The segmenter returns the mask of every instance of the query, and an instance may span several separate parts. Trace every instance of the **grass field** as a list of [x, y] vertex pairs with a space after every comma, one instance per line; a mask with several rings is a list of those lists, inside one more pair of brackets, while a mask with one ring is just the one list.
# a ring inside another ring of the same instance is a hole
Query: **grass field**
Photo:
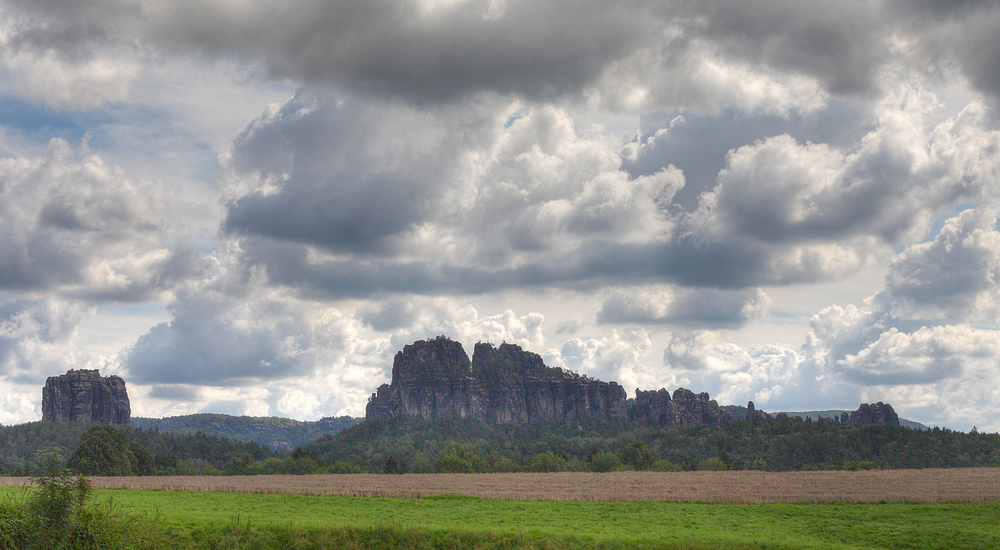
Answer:
[[[773, 474], [758, 472], [722, 472], [570, 474], [379, 476], [273, 476], [213, 478], [95, 478], [96, 486], [166, 487], [162, 489], [104, 488], [93, 491], [96, 502], [110, 502], [119, 513], [146, 516], [162, 526], [185, 548], [390, 548], [400, 546], [428, 548], [742, 548], [807, 549], [1000, 548], [1000, 469], [914, 470], [875, 472], [812, 472]], [[0, 498], [26, 498], [25, 478], [0, 479]], [[374, 494], [423, 495], [419, 498], [391, 498]], [[288, 538], [295, 533], [305, 533], [305, 539]], [[245, 543], [251, 533], [258, 544]], [[442, 493], [478, 494], [489, 498]]]
[[[555, 546], [571, 548], [943, 548], [1000, 548], [1000, 503], [910, 504], [906, 503], [749, 504], [631, 502], [536, 501], [447, 496], [416, 498], [353, 497], [326, 495], [268, 494], [118, 489], [95, 490], [96, 501], [109, 501], [122, 513], [146, 515], [184, 539], [205, 532], [220, 532], [235, 525], [266, 531], [359, 529], [403, 533], [417, 530], [435, 534], [514, 535], [560, 542]], [[0, 495], [22, 499], [26, 489], [4, 488]]]

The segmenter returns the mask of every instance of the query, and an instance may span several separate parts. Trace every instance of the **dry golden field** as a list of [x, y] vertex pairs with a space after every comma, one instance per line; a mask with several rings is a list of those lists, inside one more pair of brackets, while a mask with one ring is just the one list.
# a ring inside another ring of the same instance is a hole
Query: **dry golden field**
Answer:
[[[690, 501], [736, 503], [831, 502], [1000, 502], [1000, 468], [796, 472], [725, 471], [713, 472], [516, 473], [510, 474], [307, 475], [303, 476], [273, 475], [252, 476], [92, 477], [94, 487], [237, 492], [327, 494], [355, 496], [417, 497], [452, 494], [489, 498], [543, 500], [625, 501]], [[0, 485], [17, 486], [29, 483], [26, 478], [0, 478]]]

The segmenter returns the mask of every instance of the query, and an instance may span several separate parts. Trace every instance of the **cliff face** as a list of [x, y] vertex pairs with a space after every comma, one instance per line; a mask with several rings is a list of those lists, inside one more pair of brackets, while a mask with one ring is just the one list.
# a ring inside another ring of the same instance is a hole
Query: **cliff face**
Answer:
[[43, 410], [43, 421], [92, 421], [107, 424], [130, 424], [130, 405], [124, 380], [117, 376], [101, 377], [98, 370], [70, 370], [66, 374], [48, 378], [42, 392]]
[[695, 394], [688, 389], [680, 388], [675, 390], [672, 398], [666, 389], [646, 391], [636, 389], [636, 398], [629, 410], [629, 419], [634, 422], [662, 426], [668, 425], [689, 426], [715, 426], [731, 419], [731, 415], [720, 408], [716, 400], [711, 400], [708, 393]]
[[865, 424], [889, 424], [900, 425], [898, 417], [891, 405], [881, 402], [873, 404], [861, 404], [858, 410], [851, 413], [847, 421], [852, 423]]
[[370, 400], [366, 409], [366, 417], [407, 415], [426, 419], [460, 417], [483, 418], [485, 413], [485, 400], [477, 379], [473, 376], [469, 359], [460, 343], [443, 338], [419, 342], [407, 346], [395, 355], [392, 372], [392, 384], [380, 386]]
[[[404, 347], [394, 358], [391, 384], [382, 384], [371, 397], [366, 409], [366, 418], [412, 416], [425, 419], [469, 417], [510, 424], [544, 421], [552, 422], [595, 416], [619, 422], [632, 422], [657, 426], [717, 426], [733, 417], [705, 392], [697, 394], [684, 388], [675, 389], [672, 396], [666, 389], [646, 391], [636, 389], [636, 398], [627, 400], [624, 389], [615, 382], [604, 382], [561, 369], [546, 366], [539, 355], [506, 343], [496, 347], [487, 343], [476, 344], [471, 362], [461, 344], [444, 337], [418, 342]], [[890, 405], [881, 403], [864, 404], [848, 418], [846, 414], [839, 421], [865, 424], [886, 423], [899, 424], [898, 418]], [[755, 408], [753, 402], [748, 402], [746, 420], [750, 422], [789, 419], [787, 413], [779, 413], [774, 417]]]
[[497, 348], [489, 344], [477, 343], [471, 363], [460, 343], [440, 337], [434, 340], [419, 341], [407, 346], [394, 357], [392, 384], [383, 384], [370, 399], [366, 411], [367, 417], [408, 415], [426, 419], [465, 417], [493, 420], [502, 423], [523, 423], [535, 421], [553, 421], [590, 416], [602, 416], [622, 422], [627, 418], [624, 389], [616, 383], [603, 382], [546, 366], [539, 355], [524, 351], [517, 345], [503, 344]]

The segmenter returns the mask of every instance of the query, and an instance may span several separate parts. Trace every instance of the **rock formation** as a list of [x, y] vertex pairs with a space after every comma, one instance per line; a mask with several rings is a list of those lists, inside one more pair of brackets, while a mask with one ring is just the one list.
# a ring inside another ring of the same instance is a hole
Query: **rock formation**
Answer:
[[433, 340], [419, 341], [406, 347], [394, 357], [391, 384], [380, 386], [370, 399], [366, 411], [366, 417], [393, 416], [415, 416], [421, 418], [481, 418], [503, 423], [524, 423], [536, 421], [555, 421], [592, 416], [601, 416], [618, 421], [626, 421], [625, 391], [617, 383], [600, 381], [559, 369], [545, 366], [540, 356], [510, 344], [503, 344], [498, 347], [483, 343], [476, 344], [471, 362], [460, 343], [441, 337]]
[[851, 413], [847, 422], [861, 424], [889, 424], [900, 425], [898, 417], [891, 405], [880, 402], [873, 404], [861, 404], [858, 410]]
[[756, 410], [755, 406], [753, 401], [749, 401], [747, 407], [747, 411], [745, 421], [752, 422], [764, 420], [771, 420], [772, 418], [769, 414], [765, 412], [760, 410]]
[[667, 389], [662, 389], [654, 391], [645, 391], [636, 389], [636, 397], [629, 409], [629, 419], [634, 422], [663, 426], [669, 425], [690, 426], [715, 426], [731, 419], [731, 415], [721, 409], [716, 401], [711, 399], [707, 393], [695, 394], [689, 390], [682, 388], [675, 390], [672, 399]]
[[[432, 340], [418, 341], [404, 347], [394, 358], [391, 384], [383, 384], [371, 395], [366, 410], [366, 418], [408, 416], [427, 419], [448, 418], [475, 418], [510, 424], [519, 424], [537, 421], [560, 421], [594, 416], [622, 422], [628, 421], [656, 426], [716, 426], [734, 418], [706, 393], [697, 394], [684, 388], [677, 388], [672, 395], [665, 389], [645, 391], [636, 388], [635, 399], [627, 399], [623, 388], [615, 382], [604, 382], [565, 370], [546, 366], [539, 355], [505, 343], [497, 347], [487, 343], [476, 343], [471, 361], [460, 343], [442, 336]], [[882, 423], [900, 423], [890, 404], [863, 404], [847, 418], [846, 413], [839, 421], [867, 424]], [[791, 420], [803, 421], [802, 417], [779, 413], [773, 417], [765, 412], [757, 410], [752, 401], [747, 404], [746, 421]]]
[[130, 405], [124, 380], [117, 376], [102, 377], [98, 370], [69, 370], [66, 374], [48, 378], [42, 392], [43, 421], [91, 421], [106, 424], [130, 424]]

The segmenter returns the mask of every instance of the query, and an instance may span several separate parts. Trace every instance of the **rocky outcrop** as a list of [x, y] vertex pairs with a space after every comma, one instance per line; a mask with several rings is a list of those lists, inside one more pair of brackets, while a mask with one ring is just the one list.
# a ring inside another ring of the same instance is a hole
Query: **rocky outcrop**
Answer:
[[[409, 416], [427, 419], [448, 418], [475, 418], [510, 424], [520, 424], [538, 421], [555, 422], [594, 416], [622, 422], [626, 421], [657, 426], [679, 426], [683, 427], [716, 426], [733, 419], [732, 415], [706, 393], [696, 393], [680, 387], [671, 394], [665, 389], [645, 391], [636, 388], [635, 399], [627, 399], [624, 389], [615, 382], [604, 382], [565, 370], [546, 366], [541, 356], [506, 343], [496, 347], [488, 343], [476, 343], [471, 361], [460, 343], [442, 336], [407, 345], [394, 357], [391, 383], [382, 385], [371, 395], [366, 410], [366, 418]], [[863, 405], [848, 418], [845, 413], [839, 421], [865, 424], [884, 423], [900, 424], [890, 404], [877, 403]], [[746, 407], [746, 421], [804, 421], [802, 417], [779, 413], [773, 416], [756, 409], [752, 400]], [[837, 419], [820, 419], [833, 422]]]
[[504, 423], [524, 423], [536, 421], [554, 421], [595, 416], [621, 421], [627, 418], [624, 389], [616, 383], [599, 381], [560, 369], [545, 366], [541, 357], [511, 344], [503, 344], [498, 347], [483, 343], [477, 344], [471, 362], [460, 343], [442, 337], [433, 340], [419, 341], [407, 346], [395, 356], [391, 383], [380, 386], [370, 399], [366, 409], [367, 418], [386, 416], [413, 416], [421, 418], [479, 418]]
[[880, 402], [873, 404], [861, 404], [858, 410], [851, 413], [847, 422], [859, 424], [889, 424], [900, 425], [898, 417], [891, 405]]
[[392, 385], [381, 385], [370, 399], [366, 409], [366, 417], [408, 415], [427, 419], [434, 418], [471, 417], [484, 418], [485, 408], [483, 392], [472, 372], [469, 359], [460, 343], [440, 337], [434, 340], [419, 341], [407, 346], [395, 356], [392, 371]]
[[636, 390], [636, 397], [629, 410], [629, 419], [634, 422], [663, 426], [669, 425], [688, 426], [716, 426], [727, 420], [731, 420], [731, 415], [720, 408], [717, 402], [711, 399], [707, 393], [696, 394], [689, 390], [682, 388], [675, 390], [672, 399], [667, 389], [651, 391]]
[[124, 380], [117, 376], [102, 377], [98, 370], [69, 370], [66, 374], [48, 378], [42, 392], [43, 421], [64, 421], [68, 422], [91, 421], [106, 424], [130, 424], [130, 405]]
[[747, 407], [747, 411], [745, 419], [748, 422], [754, 422], [758, 421], [771, 420], [772, 418], [769, 414], [763, 411], [756, 409], [753, 401], [749, 401]]

